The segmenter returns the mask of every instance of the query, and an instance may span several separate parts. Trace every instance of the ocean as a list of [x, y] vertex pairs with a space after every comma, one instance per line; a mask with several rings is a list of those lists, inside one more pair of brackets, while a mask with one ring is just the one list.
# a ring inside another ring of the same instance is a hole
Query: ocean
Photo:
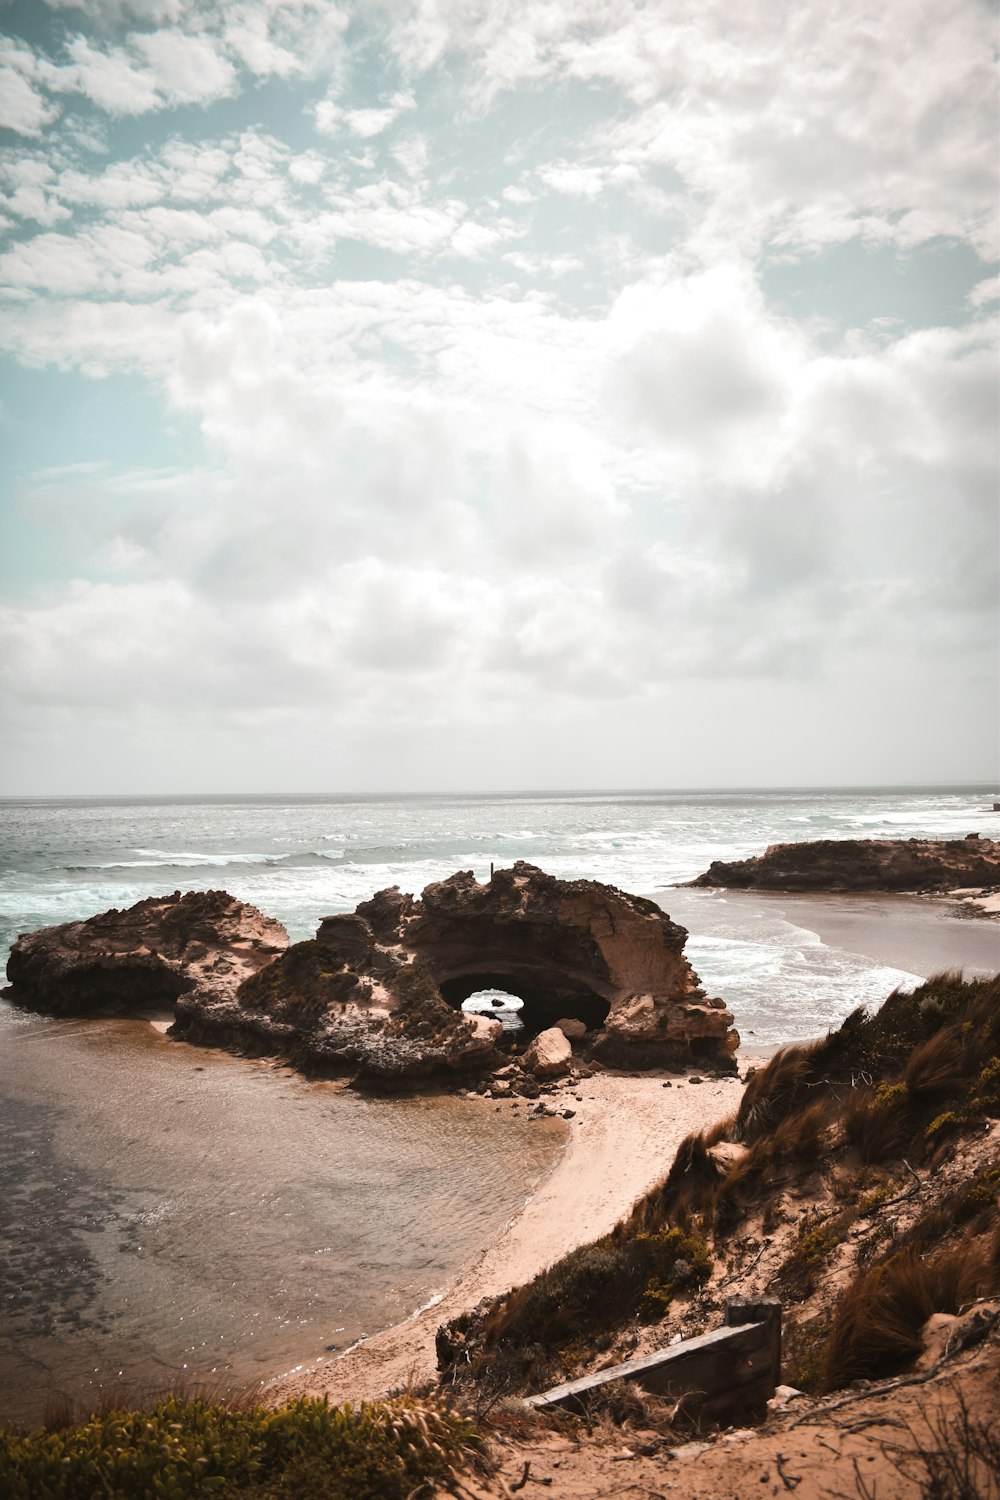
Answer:
[[[53, 1390], [86, 1400], [120, 1383], [131, 1390], [180, 1377], [239, 1386], [324, 1358], [440, 1294], [516, 1211], [554, 1161], [565, 1136], [557, 1122], [528, 1123], [455, 1097], [373, 1101], [297, 1078], [286, 1069], [166, 1041], [141, 1022], [69, 1021], [27, 1015], [0, 1001], [0, 1308], [0, 1419], [37, 1420]], [[709, 891], [672, 890], [716, 860], [746, 857], [774, 842], [818, 838], [992, 835], [997, 826], [992, 786], [747, 791], [566, 793], [445, 797], [296, 796], [37, 799], [0, 801], [0, 947], [7, 948], [18, 932], [90, 915], [174, 889], [223, 888], [282, 920], [294, 940], [312, 935], [319, 920], [396, 883], [412, 893], [458, 869], [488, 871], [523, 858], [560, 877], [599, 879], [654, 898], [690, 932], [687, 951], [706, 988], [726, 1001], [746, 1042], [764, 1047], [816, 1034], [916, 977], [828, 945], [786, 916]]]

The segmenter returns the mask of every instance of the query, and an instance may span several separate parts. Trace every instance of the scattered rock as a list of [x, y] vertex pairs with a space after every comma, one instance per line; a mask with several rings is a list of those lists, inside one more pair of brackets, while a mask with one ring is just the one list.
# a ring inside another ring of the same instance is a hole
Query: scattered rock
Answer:
[[768, 1409], [773, 1412], [780, 1410], [796, 1399], [801, 1397], [805, 1394], [799, 1389], [788, 1385], [777, 1385], [774, 1394], [767, 1402]]

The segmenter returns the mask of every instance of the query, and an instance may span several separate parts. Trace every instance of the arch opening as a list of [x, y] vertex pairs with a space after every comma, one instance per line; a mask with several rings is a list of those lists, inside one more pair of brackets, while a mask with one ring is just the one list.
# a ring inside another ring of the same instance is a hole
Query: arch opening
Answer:
[[[527, 1042], [562, 1019], [572, 1018], [582, 1021], [590, 1032], [602, 1028], [610, 1011], [610, 1003], [579, 982], [568, 981], [564, 975], [530, 975], [480, 971], [450, 977], [438, 983], [443, 999], [459, 1010], [473, 997], [486, 997], [485, 1002], [477, 1000], [474, 1008], [481, 1014], [494, 1014], [505, 1027], [501, 1044], [507, 1041]], [[491, 1004], [494, 997], [501, 999], [500, 1006]], [[521, 1002], [520, 1006], [507, 1004], [508, 1000]]]

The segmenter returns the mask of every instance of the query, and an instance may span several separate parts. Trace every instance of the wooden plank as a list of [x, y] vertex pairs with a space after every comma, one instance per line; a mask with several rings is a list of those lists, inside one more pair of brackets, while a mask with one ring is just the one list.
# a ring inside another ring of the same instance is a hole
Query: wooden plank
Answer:
[[774, 1298], [754, 1299], [739, 1296], [728, 1299], [725, 1312], [725, 1326], [735, 1327], [750, 1323], [763, 1323], [767, 1325], [775, 1386], [781, 1381], [781, 1302]]
[[740, 1325], [720, 1328], [700, 1336], [561, 1385], [527, 1399], [527, 1404], [537, 1409], [575, 1404], [579, 1397], [619, 1380], [634, 1380], [645, 1389], [678, 1397], [686, 1392], [697, 1391], [711, 1398], [772, 1376], [773, 1342], [770, 1322], [748, 1322]]

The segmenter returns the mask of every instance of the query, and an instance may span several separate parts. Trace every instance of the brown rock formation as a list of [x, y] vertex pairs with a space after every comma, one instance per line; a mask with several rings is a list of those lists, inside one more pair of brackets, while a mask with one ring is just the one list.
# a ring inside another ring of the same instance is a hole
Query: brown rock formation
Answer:
[[502, 1030], [495, 1019], [463, 1015], [460, 1002], [475, 990], [492, 986], [519, 993], [530, 1032], [543, 1032], [559, 1018], [581, 1020], [604, 1059], [635, 1066], [709, 1061], [730, 1070], [738, 1039], [722, 1001], [707, 999], [682, 952], [686, 934], [653, 903], [591, 881], [562, 882], [522, 862], [480, 886], [468, 871], [427, 887], [419, 901], [392, 888], [359, 905], [355, 913], [324, 918], [314, 939], [289, 946], [282, 926], [221, 892], [179, 894], [19, 938], [8, 966], [12, 1000], [49, 1011], [77, 1012], [109, 1005], [136, 1010], [167, 1001], [175, 1004], [174, 1034], [185, 1039], [280, 1055], [306, 1067], [352, 1071], [372, 1081], [420, 1078], [434, 1071], [483, 1070], [502, 1061], [494, 1048]]
[[654, 903], [592, 880], [562, 881], [521, 860], [481, 886], [468, 871], [427, 887], [418, 902], [388, 890], [358, 908], [384, 941], [398, 944], [424, 961], [448, 1001], [456, 1006], [474, 990], [493, 986], [515, 992], [526, 1002], [521, 1016], [532, 1031], [543, 1030], [568, 1016], [583, 1020], [595, 1037], [597, 1052], [608, 1061], [637, 1066], [680, 1065], [699, 1059], [729, 1068], [739, 1040], [721, 1000], [707, 999], [682, 950], [687, 934]]
[[81, 1014], [93, 1011], [139, 1012], [174, 1002], [184, 993], [200, 1000], [234, 996], [241, 983], [277, 957], [289, 944], [283, 925], [220, 890], [149, 898], [126, 910], [112, 909], [87, 921], [66, 923], [19, 936], [12, 950], [6, 971], [13, 987], [10, 998], [28, 1007], [56, 1014]]
[[796, 891], [933, 891], [970, 887], [1000, 886], [1000, 842], [971, 835], [961, 840], [827, 840], [771, 845], [762, 856], [729, 863], [718, 861], [688, 885], [695, 887], [720, 887]]

